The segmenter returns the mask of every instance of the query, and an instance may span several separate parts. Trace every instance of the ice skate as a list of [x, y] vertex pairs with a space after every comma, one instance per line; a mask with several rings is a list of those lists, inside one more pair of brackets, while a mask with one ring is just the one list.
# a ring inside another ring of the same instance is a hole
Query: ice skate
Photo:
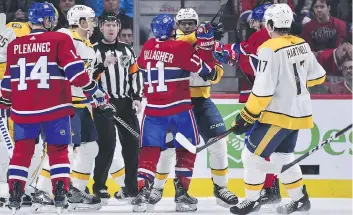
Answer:
[[99, 198], [101, 201], [101, 205], [104, 206], [108, 205], [108, 200], [109, 200], [111, 196], [110, 195], [107, 191], [106, 189], [95, 190], [93, 187], [93, 192], [95, 197]]
[[128, 193], [128, 189], [125, 187], [121, 187], [121, 188], [117, 193], [116, 191], [114, 195], [115, 199], [117, 199], [119, 203], [124, 204], [130, 204], [132, 199], [130, 195]]
[[280, 180], [276, 179], [273, 184], [271, 188], [264, 188], [261, 192], [261, 203], [262, 205], [269, 204], [276, 204], [281, 202], [281, 198], [279, 185], [279, 181]]
[[49, 196], [51, 195], [41, 190], [36, 190], [36, 192], [32, 194], [32, 203], [31, 210], [29, 210], [33, 213], [44, 213], [55, 212], [55, 208], [53, 199]]
[[304, 184], [302, 191], [304, 195], [302, 198], [297, 201], [292, 201], [284, 205], [279, 206], [277, 209], [277, 213], [280, 214], [290, 214], [298, 211], [301, 212], [309, 211], [311, 207], [311, 204], [306, 190], [306, 186]]
[[147, 210], [147, 206], [150, 193], [150, 186], [151, 186], [147, 179], [146, 181], [145, 179], [145, 184], [141, 189], [138, 194], [131, 202], [131, 203], [133, 206], [133, 212], [146, 212]]
[[175, 178], [174, 180], [175, 192], [176, 192], [174, 201], [176, 204], [176, 211], [179, 212], [183, 212], [196, 211], [197, 209], [197, 205], [198, 201], [196, 198], [189, 196], [186, 189], [185, 189], [180, 180], [181, 179]]
[[231, 192], [229, 191], [227, 187], [221, 187], [215, 184], [214, 185], [214, 195], [216, 198], [216, 200], [217, 204], [221, 206], [226, 208], [230, 208], [231, 206], [235, 206], [238, 202], [238, 197]]
[[150, 192], [150, 194], [148, 200], [147, 210], [152, 212], [153, 211], [155, 206], [162, 198], [163, 193], [163, 189], [152, 188]]
[[22, 192], [21, 187], [22, 186], [21, 182], [16, 181], [15, 183], [14, 181], [12, 188], [9, 193], [10, 193], [10, 196], [8, 205], [9, 209], [10, 209], [12, 210], [12, 214], [16, 214], [19, 209], [20, 209], [22, 201], [22, 197], [24, 193]]
[[230, 208], [230, 212], [234, 214], [243, 215], [250, 214], [250, 213], [259, 211], [261, 207], [260, 199], [255, 201], [251, 201], [251, 200], [246, 199], [236, 205]]
[[69, 210], [72, 211], [95, 211], [99, 210], [102, 206], [101, 205], [101, 200], [98, 198], [94, 196], [87, 194], [71, 185], [70, 186], [69, 191], [67, 195], [68, 199], [69, 204], [70, 202]]
[[7, 200], [6, 199], [1, 197], [0, 200], [0, 207], [4, 207], [6, 203]]
[[62, 181], [57, 181], [55, 185], [54, 198], [54, 204], [56, 209], [56, 213], [57, 215], [61, 215], [62, 214], [64, 209], [67, 209], [69, 205], [68, 206], [67, 197], [67, 191], [64, 190], [64, 182]]
[[22, 207], [31, 207], [32, 203], [32, 198], [28, 195], [24, 194], [24, 195], [22, 199]]

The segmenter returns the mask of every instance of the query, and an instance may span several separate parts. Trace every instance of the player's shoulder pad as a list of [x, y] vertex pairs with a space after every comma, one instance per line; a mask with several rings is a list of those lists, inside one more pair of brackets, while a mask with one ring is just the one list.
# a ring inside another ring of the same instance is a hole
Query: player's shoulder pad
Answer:
[[51, 31], [53, 32], [48, 32], [46, 33], [54, 34], [53, 37], [53, 39], [57, 39], [59, 41], [71, 40], [72, 42], [72, 37], [68, 34], [63, 32], [55, 31]]
[[176, 40], [181, 40], [189, 43], [193, 45], [197, 42], [196, 32], [195, 34], [195, 32], [190, 34], [186, 35], [179, 29], [177, 29], [176, 34]]
[[282, 49], [290, 46], [297, 45], [301, 43], [306, 43], [304, 42], [306, 41], [301, 38], [294, 36], [288, 36], [286, 37], [282, 37], [272, 38], [268, 40], [261, 45], [258, 50], [259, 51], [264, 48], [269, 48], [273, 50], [273, 52], [276, 52]]

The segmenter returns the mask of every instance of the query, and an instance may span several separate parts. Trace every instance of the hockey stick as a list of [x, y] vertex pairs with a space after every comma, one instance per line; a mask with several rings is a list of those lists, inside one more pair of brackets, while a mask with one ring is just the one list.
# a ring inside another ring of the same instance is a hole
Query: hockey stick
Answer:
[[206, 148], [212, 145], [218, 141], [224, 138], [233, 132], [233, 128], [230, 128], [230, 129], [220, 135], [210, 139], [208, 141], [205, 145], [198, 147], [194, 146], [185, 136], [180, 133], [177, 133], [175, 138], [183, 147], [192, 153], [194, 153], [195, 154], [200, 152]]
[[6, 146], [8, 153], [9, 158], [11, 159], [13, 155], [14, 145], [9, 133], [9, 132], [3, 120], [3, 118], [1, 118], [0, 121], [0, 128], [1, 134], [6, 144]]
[[116, 121], [118, 122], [125, 128], [134, 136], [138, 139], [140, 138], [140, 135], [132, 128], [123, 120], [119, 117], [117, 116], [113, 116]]
[[333, 135], [329, 138], [311, 150], [307, 152], [298, 158], [296, 159], [292, 162], [288, 164], [284, 165], [283, 166], [281, 172], [282, 173], [284, 172], [296, 164], [303, 160], [329, 143], [336, 138], [340, 136], [352, 128], [352, 123], [345, 128]]
[[226, 3], [227, 5], [228, 0], [220, 0], [220, 4], [221, 6], [220, 8], [214, 17], [212, 18], [211, 23], [215, 23], [214, 22], [216, 19], [217, 18], [222, 16], [225, 8], [226, 8]]

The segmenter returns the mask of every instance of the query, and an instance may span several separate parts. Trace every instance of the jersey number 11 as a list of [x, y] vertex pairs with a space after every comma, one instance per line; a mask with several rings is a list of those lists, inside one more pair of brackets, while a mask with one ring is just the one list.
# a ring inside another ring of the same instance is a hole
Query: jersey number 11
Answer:
[[[165, 71], [164, 62], [160, 61], [159, 60], [156, 64], [156, 66], [158, 74], [158, 78], [157, 83], [158, 83], [156, 87], [156, 92], [166, 92], [168, 89], [167, 85], [165, 83]], [[151, 62], [148, 62], [147, 65], [147, 70], [148, 88], [148, 93], [154, 93], [154, 89], [152, 84], [152, 80], [151, 76], [152, 76]]]

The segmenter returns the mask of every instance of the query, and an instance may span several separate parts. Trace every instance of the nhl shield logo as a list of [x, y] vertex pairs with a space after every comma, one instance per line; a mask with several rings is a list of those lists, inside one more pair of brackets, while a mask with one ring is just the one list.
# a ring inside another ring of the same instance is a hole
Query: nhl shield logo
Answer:
[[121, 55], [119, 58], [120, 65], [125, 68], [127, 68], [129, 64], [129, 62], [131, 58], [129, 55]]

